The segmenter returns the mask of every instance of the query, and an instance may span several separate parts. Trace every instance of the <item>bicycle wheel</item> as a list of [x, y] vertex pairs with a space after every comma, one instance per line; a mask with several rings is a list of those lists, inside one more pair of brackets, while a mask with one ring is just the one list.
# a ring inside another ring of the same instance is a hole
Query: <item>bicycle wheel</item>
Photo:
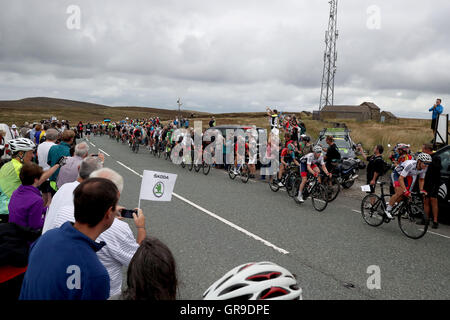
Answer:
[[296, 181], [298, 178], [299, 177], [295, 174], [289, 174], [287, 178], [286, 179], [286, 186], [287, 192], [290, 197], [292, 197], [296, 196], [298, 192], [298, 189], [299, 183], [296, 187]]
[[328, 191], [326, 187], [320, 184], [317, 184], [312, 191], [311, 196], [312, 203], [314, 208], [319, 212], [324, 211], [328, 204]]
[[182, 168], [185, 168], [186, 164], [185, 164], [184, 160], [182, 160], [181, 165]]
[[[401, 230], [406, 236], [412, 239], [419, 239], [423, 237], [426, 233], [428, 228], [428, 222], [425, 214], [423, 210], [418, 206], [414, 204], [408, 204], [402, 206], [399, 211], [398, 216], [398, 223]], [[425, 220], [425, 225], [417, 224]]]
[[269, 181], [269, 185], [270, 189], [274, 192], [278, 192], [279, 188], [280, 190], [280, 185], [279, 187], [278, 182], [277, 183], [274, 177], [272, 180], [273, 181]]
[[248, 166], [247, 164], [243, 164], [241, 170], [240, 176], [241, 180], [243, 183], [247, 183], [249, 179], [249, 175], [250, 175]]
[[331, 182], [331, 186], [329, 183], [329, 179], [327, 179], [327, 186], [326, 184], [328, 191], [328, 202], [331, 202], [335, 200], [340, 192], [340, 185], [337, 179], [337, 177], [333, 176], [332, 175]]
[[202, 166], [203, 172], [204, 175], [208, 175], [210, 171], [210, 167], [211, 169], [210, 165], [204, 162], [203, 162]]
[[374, 194], [369, 194], [363, 198], [361, 205], [361, 213], [364, 220], [369, 226], [377, 227], [384, 223], [384, 207], [382, 201], [380, 197]]

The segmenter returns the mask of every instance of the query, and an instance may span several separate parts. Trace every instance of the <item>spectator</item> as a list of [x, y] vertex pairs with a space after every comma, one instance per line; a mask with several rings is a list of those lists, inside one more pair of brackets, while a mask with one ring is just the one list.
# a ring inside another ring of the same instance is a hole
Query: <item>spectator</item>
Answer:
[[[48, 129], [46, 133], [46, 141], [38, 145], [37, 152], [37, 156], [39, 164], [43, 169], [45, 171], [51, 168], [47, 163], [48, 159], [48, 154], [51, 147], [55, 145], [58, 138], [58, 131], [54, 129]], [[50, 202], [52, 195], [53, 190], [50, 186], [50, 181], [46, 180], [39, 188], [41, 190], [44, 201], [44, 206], [48, 206]]]
[[37, 124], [35, 128], [34, 139], [31, 141], [35, 142], [36, 145], [39, 145], [41, 135], [42, 131], [42, 126], [41, 124]]
[[376, 184], [379, 178], [383, 175], [384, 171], [384, 161], [382, 155], [384, 151], [384, 147], [381, 145], [374, 146], [373, 155], [369, 156], [366, 155], [360, 146], [359, 150], [366, 161], [368, 161], [366, 180], [368, 185], [370, 185], [370, 189], [371, 189], [370, 193], [374, 193], [375, 191]]
[[304, 135], [300, 137], [302, 142], [301, 142], [299, 150], [300, 152], [300, 157], [302, 157], [308, 154], [313, 152], [313, 146], [311, 145], [310, 138], [309, 136]]
[[26, 138], [28, 136], [29, 136], [30, 129], [29, 127], [29, 123], [27, 122], [25, 122], [23, 127], [20, 128], [19, 133], [20, 131], [20, 136]]
[[35, 141], [36, 125], [38, 124], [34, 123], [33, 123], [30, 128], [31, 130], [29, 132], [29, 136], [27, 138], [31, 139], [30, 140], [34, 142]]
[[167, 300], [175, 300], [177, 295], [178, 280], [175, 260], [169, 248], [159, 240], [153, 237], [147, 237], [136, 252], [133, 257], [128, 268], [127, 275], [127, 288], [121, 296], [112, 297], [111, 299], [156, 301]]
[[64, 167], [60, 171], [57, 178], [57, 188], [59, 189], [63, 184], [76, 181], [78, 176], [80, 166], [82, 161], [88, 156], [89, 148], [88, 144], [85, 142], [80, 142], [82, 143], [75, 145], [74, 156], [66, 159], [66, 163]]
[[341, 158], [341, 156], [337, 147], [335, 143], [334, 144], [334, 140], [333, 136], [327, 136], [326, 138], [326, 142], [329, 146], [326, 150], [325, 160], [327, 171], [332, 172]]
[[433, 131], [433, 142], [436, 135], [437, 126], [437, 122], [439, 115], [443, 113], [443, 106], [441, 105], [442, 101], [441, 99], [437, 99], [435, 104], [434, 105], [434, 106], [429, 109], [429, 112], [432, 112], [432, 117], [431, 128]]
[[215, 117], [213, 116], [212, 116], [209, 122], [209, 127], [215, 127], [216, 125]]
[[[106, 247], [96, 253], [98, 257], [107, 270], [110, 278], [110, 295], [116, 295], [121, 292], [122, 278], [122, 268], [128, 266], [132, 257], [143, 240], [146, 236], [145, 223], [145, 217], [142, 212], [142, 210], [138, 210], [138, 214], [134, 216], [134, 221], [138, 234], [136, 241], [128, 224], [116, 218], [111, 227], [99, 236], [97, 240], [107, 243]], [[63, 192], [62, 197], [55, 198], [55, 206], [51, 205], [48, 216], [49, 223], [45, 222], [49, 229], [58, 228], [67, 221], [74, 221], [74, 208], [70, 197], [67, 199], [68, 190], [64, 190], [67, 184], [62, 187]], [[123, 178], [113, 170], [107, 168], [103, 168], [95, 171], [90, 174], [90, 178], [105, 178], [111, 181], [117, 186], [119, 193], [119, 199], [123, 188]], [[83, 181], [85, 174], [93, 168], [85, 165], [86, 160], [84, 160], [80, 172], [80, 176], [78, 180], [78, 184]], [[73, 188], [77, 185], [73, 183], [69, 188]], [[118, 207], [119, 212], [123, 207]], [[43, 232], [47, 231], [45, 227]]]
[[270, 118], [270, 122], [271, 130], [275, 129], [273, 128], [278, 128], [279, 116], [277, 109], [272, 111], [268, 106], [266, 109], [267, 113]]
[[[66, 130], [62, 135], [62, 141], [60, 144], [52, 146], [49, 150], [47, 163], [52, 167], [62, 156], [67, 157], [71, 156], [70, 151], [71, 145], [74, 141], [75, 135], [74, 131], [70, 130]], [[56, 183], [57, 177], [59, 173], [58, 169], [50, 178], [50, 185], [53, 190], [53, 195], [57, 188]]]
[[44, 202], [41, 196], [41, 194], [38, 188], [41, 177], [43, 173], [43, 169], [35, 163], [25, 163], [20, 170], [20, 179], [22, 183], [13, 193], [8, 206], [9, 210], [9, 222], [14, 223], [23, 227], [38, 230], [42, 229], [44, 222], [44, 217], [47, 207], [44, 207]]
[[1, 130], [0, 131], [0, 157], [2, 157], [5, 151], [5, 147], [6, 141], [4, 137], [5, 137], [6, 133], [5, 131]]
[[74, 209], [75, 223], [66, 222], [61, 227], [47, 232], [32, 246], [28, 267], [24, 279], [19, 299], [24, 300], [106, 300], [109, 296], [110, 287], [108, 274], [95, 253], [105, 246], [104, 242], [99, 243], [95, 242], [99, 235], [108, 229], [114, 221], [117, 214], [118, 190], [115, 184], [104, 178], [92, 178], [82, 182], [74, 191]]
[[[424, 200], [424, 210], [427, 216], [428, 222], [430, 219], [430, 210], [433, 214], [433, 221], [432, 228], [437, 229], [439, 224], [438, 221], [438, 212], [439, 208], [438, 203], [438, 195], [441, 179], [441, 172], [442, 166], [440, 157], [436, 156], [433, 156], [433, 145], [429, 144], [425, 144], [423, 147], [422, 152], [426, 153], [432, 156], [432, 164], [428, 166], [425, 178], [424, 191], [425, 189], [426, 193]], [[422, 224], [426, 223], [422, 220]]]
[[20, 134], [18, 130], [17, 131], [17, 127], [14, 123], [11, 127], [11, 131], [12, 139], [16, 139], [20, 137]]
[[[59, 227], [66, 221], [74, 221], [73, 192], [80, 183], [89, 178], [89, 175], [93, 172], [102, 168], [103, 167], [101, 162], [98, 158], [92, 157], [86, 157], [81, 163], [76, 181], [64, 184], [55, 194], [49, 207], [49, 209], [46, 215], [42, 232], [44, 233], [51, 229]], [[65, 215], [66, 211], [70, 211], [68, 215]]]
[[299, 134], [300, 136], [305, 134], [306, 132], [306, 128], [305, 124], [301, 121], [299, 123], [300, 132]]

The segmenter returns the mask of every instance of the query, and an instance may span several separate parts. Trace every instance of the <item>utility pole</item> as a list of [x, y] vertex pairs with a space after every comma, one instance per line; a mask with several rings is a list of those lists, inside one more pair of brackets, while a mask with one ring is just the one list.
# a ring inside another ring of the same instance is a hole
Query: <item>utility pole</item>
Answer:
[[334, 105], [334, 83], [336, 71], [337, 52], [336, 43], [339, 35], [337, 27], [338, 0], [329, 1], [330, 5], [330, 9], [328, 29], [325, 34], [325, 42], [326, 46], [324, 56], [324, 61], [322, 81], [321, 92], [319, 107], [319, 111], [323, 109], [324, 106], [330, 105]]
[[177, 102], [178, 106], [178, 119], [180, 122], [181, 116], [180, 111], [181, 107], [183, 104], [181, 102], [181, 98], [178, 98]]

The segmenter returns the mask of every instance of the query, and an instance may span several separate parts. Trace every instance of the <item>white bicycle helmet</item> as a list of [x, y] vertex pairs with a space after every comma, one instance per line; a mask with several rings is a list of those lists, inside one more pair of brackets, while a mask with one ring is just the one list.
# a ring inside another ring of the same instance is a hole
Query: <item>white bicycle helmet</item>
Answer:
[[15, 153], [21, 151], [27, 152], [26, 151], [34, 150], [36, 147], [35, 143], [30, 140], [31, 139], [25, 138], [16, 138], [18, 139], [13, 139], [9, 141], [10, 149], [12, 153]]
[[294, 275], [284, 268], [271, 262], [261, 262], [257, 263], [247, 263], [239, 266], [231, 270], [209, 287], [203, 295], [203, 300], [228, 300], [232, 299], [249, 300], [302, 300], [302, 290], [298, 285]]
[[313, 150], [314, 153], [322, 153], [323, 151], [322, 147], [318, 145], [314, 147]]
[[421, 160], [419, 161], [426, 163], [430, 163], [432, 162], [432, 158], [429, 154], [425, 153], [420, 153], [417, 158], [417, 160]]

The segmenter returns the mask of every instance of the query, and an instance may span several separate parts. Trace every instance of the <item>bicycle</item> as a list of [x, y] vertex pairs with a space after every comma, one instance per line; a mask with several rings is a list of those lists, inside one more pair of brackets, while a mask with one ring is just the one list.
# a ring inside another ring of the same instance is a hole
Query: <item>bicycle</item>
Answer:
[[234, 165], [229, 167], [228, 172], [229, 177], [233, 180], [238, 176], [240, 176], [241, 180], [243, 183], [247, 183], [250, 175], [248, 165], [244, 163], [245, 164], [234, 166]]
[[[270, 189], [274, 192], [278, 192], [279, 188], [285, 187], [287, 191], [289, 196], [293, 197], [292, 187], [294, 182], [297, 177], [300, 177], [299, 169], [298, 166], [291, 164], [293, 165], [289, 165], [283, 174], [281, 179], [282, 180], [278, 181], [275, 179], [271, 179], [273, 180], [269, 181], [269, 185]], [[282, 186], [279, 185], [279, 182], [281, 182]]]
[[138, 153], [139, 151], [139, 144], [140, 144], [138, 140], [139, 139], [134, 138], [133, 140], [131, 150], [132, 148], [132, 152]]
[[[310, 174], [308, 174], [307, 182], [303, 190], [303, 199], [305, 200], [311, 197], [312, 204], [316, 211], [321, 212], [325, 210], [328, 204], [328, 190], [323, 184], [319, 183], [318, 178], [317, 178]], [[293, 186], [295, 193], [294, 197], [295, 202], [300, 204], [297, 198], [298, 192], [302, 180], [300, 176], [295, 182]]]
[[208, 175], [210, 171], [211, 166], [208, 164], [203, 160], [202, 160], [201, 164], [197, 163], [200, 161], [192, 161], [196, 163], [194, 163], [193, 167], [196, 172], [199, 172], [201, 167], [204, 175]]
[[323, 173], [322, 175], [321, 173], [322, 183], [327, 189], [328, 198], [328, 202], [331, 202], [335, 200], [339, 194], [341, 189], [341, 185], [338, 176], [334, 174], [330, 177], [326, 175]]
[[[419, 205], [420, 201], [418, 199], [419, 197], [417, 193], [412, 193], [411, 197], [405, 198], [396, 203], [393, 208], [391, 213], [393, 217], [397, 216], [398, 224], [400, 229], [405, 236], [412, 239], [420, 239], [426, 234], [428, 227], [428, 219], [427, 219], [423, 209]], [[387, 206], [386, 201], [387, 196], [384, 192], [384, 188], [385, 182], [378, 183], [381, 189], [381, 196], [372, 193], [364, 197], [361, 204], [361, 213], [364, 221], [369, 225], [375, 227], [381, 226], [384, 223], [388, 223], [392, 220], [386, 216], [385, 211]], [[418, 224], [425, 220], [425, 225]]]

